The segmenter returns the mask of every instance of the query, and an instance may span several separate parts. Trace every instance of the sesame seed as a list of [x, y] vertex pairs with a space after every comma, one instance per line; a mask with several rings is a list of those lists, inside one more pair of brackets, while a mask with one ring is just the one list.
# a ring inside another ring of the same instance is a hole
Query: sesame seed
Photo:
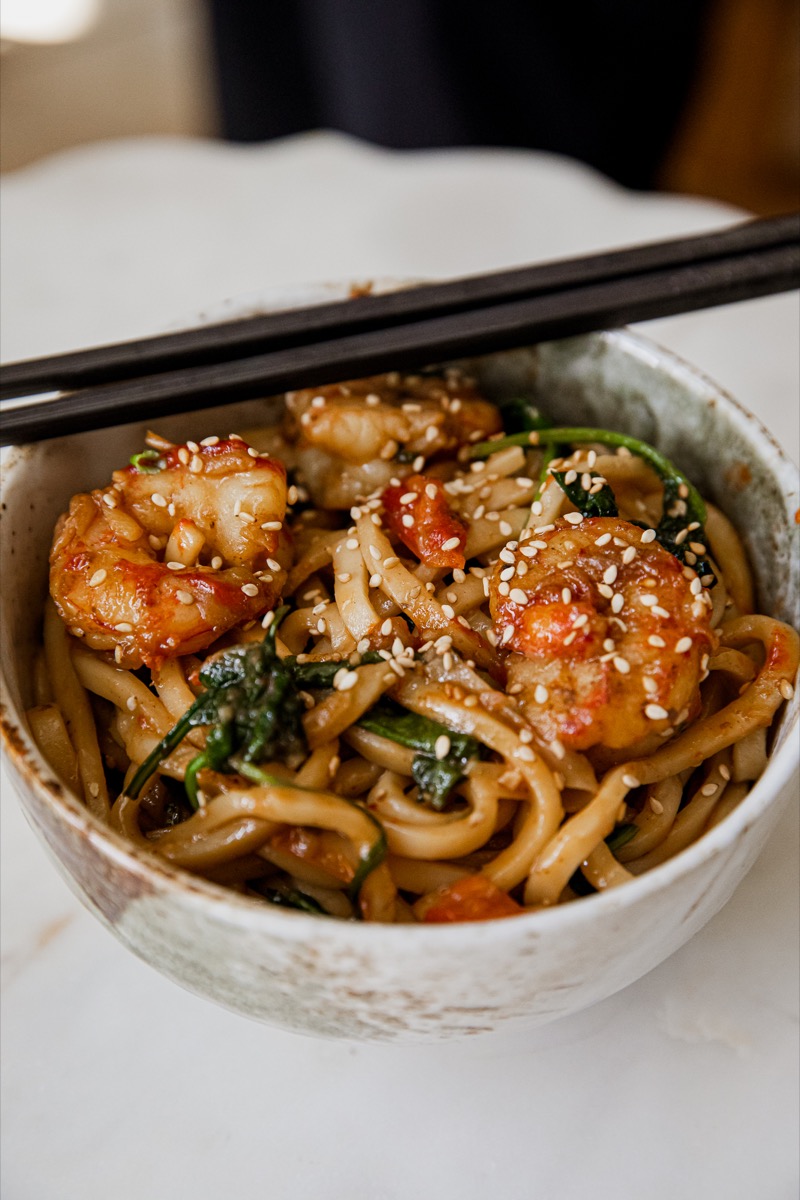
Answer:
[[449, 551], [458, 548], [461, 540], [455, 536], [443, 542], [441, 547], [442, 551]]
[[319, 633], [322, 634], [326, 633], [327, 629], [327, 624], [324, 618], [320, 617], [316, 624], [316, 628]]
[[725, 781], [729, 781], [731, 777], [731, 773], [729, 769], [725, 764], [721, 764], [718, 769], [718, 772], [721, 778]]
[[384, 559], [382, 564], [384, 569], [389, 569], [399, 564], [400, 560], [397, 556], [389, 556]]
[[507, 521], [501, 520], [499, 524], [499, 531], [502, 535], [506, 537], [510, 537], [513, 532], [513, 528]]
[[194, 453], [198, 453], [199, 447], [197, 443], [193, 441], [187, 441], [186, 445], [188, 450]]
[[163, 508], [167, 508], [167, 502], [163, 495], [155, 491], [151, 496], [151, 501], [156, 507]]
[[658, 720], [667, 719], [669, 715], [667, 710], [655, 703], [650, 703], [645, 706], [644, 711], [649, 720]]
[[201, 440], [200, 445], [204, 447], [208, 447], [217, 445], [220, 440], [218, 436], [213, 435]]
[[237, 515], [239, 519], [247, 523], [255, 523], [255, 518], [251, 513], [244, 511], [240, 511]]
[[223, 559], [219, 556], [214, 556], [211, 561], [211, 565], [212, 569], [218, 570], [222, 568], [223, 564]]
[[370, 576], [369, 581], [369, 587], [375, 588], [379, 587], [382, 581], [382, 576], [377, 573]]
[[583, 515], [578, 512], [569, 512], [564, 515], [564, 520], [572, 525], [577, 525], [583, 522]]
[[350, 581], [352, 577], [351, 573], [347, 572], [343, 572], [336, 575], [336, 580], [342, 583], [346, 583]]
[[401, 521], [402, 525], [406, 528], [410, 528], [414, 526], [414, 517], [410, 514], [402, 514]]
[[565, 587], [562, 589], [561, 596], [562, 602], [566, 605], [570, 604], [572, 600], [572, 593], [570, 587]]
[[691, 549], [695, 554], [699, 555], [703, 555], [706, 551], [706, 547], [703, 543], [695, 542], [694, 541], [689, 543]]
[[334, 689], [341, 692], [349, 690], [356, 686], [358, 679], [356, 671], [351, 671], [346, 668], [342, 668], [334, 674], [333, 685]]
[[634, 776], [630, 774], [624, 774], [622, 778], [623, 783], [627, 788], [632, 789], [636, 788], [640, 786], [639, 780]]
[[528, 603], [528, 598], [525, 592], [519, 588], [515, 588], [510, 591], [509, 599], [514, 603], [524, 605]]
[[504, 628], [501, 640], [501, 645], [505, 645], [509, 643], [513, 637], [514, 633], [514, 628], [512, 625], [508, 625]]
[[605, 546], [607, 544], [611, 541], [611, 533], [605, 533], [595, 540], [595, 545], [599, 547]]
[[275, 520], [266, 522], [261, 525], [261, 529], [267, 531], [279, 531], [282, 527], [282, 522], [277, 520]]
[[362, 509], [357, 506], [353, 506], [350, 510], [350, 516], [352, 520], [356, 521], [360, 519], [362, 515]]
[[195, 602], [195, 598], [190, 592], [182, 590], [177, 590], [176, 595], [179, 602], [183, 605], [191, 605]]
[[96, 587], [105, 581], [108, 572], [102, 568], [96, 571], [95, 571], [89, 581], [89, 587]]
[[241, 589], [242, 593], [250, 597], [254, 597], [259, 594], [259, 590], [258, 586], [252, 583], [247, 583], [242, 585]]
[[369, 547], [369, 553], [371, 557], [375, 560], [380, 560], [381, 555], [379, 549], [373, 545]]
[[654, 529], [648, 529], [642, 532], [641, 539], [640, 539], [642, 543], [646, 544], [651, 542], [656, 538], [656, 533]]
[[547, 688], [541, 684], [537, 684], [534, 693], [534, 698], [537, 704], [545, 704], [549, 698], [549, 693]]
[[606, 638], [603, 642], [603, 649], [608, 652], [613, 652], [615, 649], [615, 644], [614, 640], [610, 638]]
[[203, 460], [199, 455], [195, 454], [192, 458], [189, 464], [189, 469], [190, 473], [198, 474], [203, 472]]
[[622, 558], [623, 563], [626, 565], [633, 561], [637, 555], [637, 549], [633, 546], [628, 546], [623, 553]]
[[657, 648], [664, 648], [666, 644], [663, 638], [658, 635], [650, 635], [647, 640], [650, 645]]
[[532, 762], [534, 761], [535, 757], [534, 753], [528, 745], [522, 744], [514, 751], [514, 757], [523, 761]]
[[678, 640], [675, 646], [675, 653], [686, 653], [691, 649], [692, 643], [691, 637], [685, 636]]
[[451, 746], [450, 738], [446, 735], [442, 733], [436, 740], [434, 747], [435, 756], [438, 760], [442, 760], [449, 754]]
[[682, 529], [676, 536], [674, 540], [676, 545], [681, 545], [687, 537], [689, 532], [688, 529]]
[[652, 614], [660, 618], [665, 619], [669, 618], [670, 615], [669, 612], [659, 605], [654, 605], [651, 609]]
[[174, 571], [181, 571], [185, 569], [185, 565], [181, 562], [177, 561], [169, 561], [165, 564], [169, 570]]
[[380, 405], [380, 397], [374, 393], [370, 393], [365, 397], [365, 401], [368, 406], [373, 407]]
[[427, 442], [431, 442], [437, 438], [439, 430], [437, 426], [431, 424], [426, 430], [425, 435], [425, 439]]
[[259, 457], [259, 451], [250, 445], [247, 449], [247, 452], [249, 456], [255, 459]]
[[622, 609], [624, 605], [624, 598], [622, 594], [623, 593], [615, 592], [611, 599], [611, 608], [613, 613], [619, 613]]
[[651, 695], [655, 694], [658, 690], [658, 685], [655, 679], [649, 676], [644, 676], [642, 681], [645, 692]]
[[564, 480], [565, 484], [569, 485], [573, 483], [577, 478], [577, 471], [573, 469], [569, 469], [565, 475]]
[[616, 565], [612, 565], [607, 568], [603, 575], [603, 582], [607, 584], [612, 584], [616, 580], [618, 572]]
[[655, 797], [651, 796], [649, 800], [649, 805], [653, 812], [657, 815], [663, 814], [664, 808], [663, 804]]
[[261, 621], [261, 625], [263, 629], [268, 629], [274, 619], [275, 615], [274, 611], [270, 610], [264, 616]]
[[132, 632], [133, 627], [130, 623], [126, 622], [121, 622], [113, 626], [116, 631], [126, 633]]
[[790, 681], [783, 679], [779, 685], [779, 690], [782, 697], [786, 700], [790, 700], [794, 694], [794, 688]]
[[519, 740], [524, 744], [530, 744], [533, 740], [533, 736], [532, 732], [528, 729], [522, 729], [519, 733]]
[[393, 628], [391, 619], [387, 618], [381, 625], [381, 633], [383, 636], [387, 636], [391, 634]]
[[605, 598], [610, 600], [614, 594], [612, 588], [606, 584], [598, 584], [598, 592]]
[[639, 598], [639, 602], [646, 607], [652, 607], [657, 605], [657, 597], [653, 595], [645, 595]]
[[549, 748], [558, 760], [564, 759], [566, 751], [562, 743], [557, 739], [553, 739], [549, 744]]
[[445, 616], [449, 619], [454, 619], [455, 615], [454, 610], [451, 605], [447, 604], [442, 604], [442, 610]]
[[498, 594], [505, 597], [509, 596], [510, 586], [508, 582], [503, 581], [498, 584], [498, 589], [497, 587]]
[[617, 671], [618, 671], [622, 674], [626, 674], [630, 673], [630, 665], [626, 659], [618, 654], [613, 657], [613, 664]]
[[578, 629], [582, 627], [588, 623], [588, 615], [585, 613], [580, 613], [575, 619], [573, 623], [573, 628]]

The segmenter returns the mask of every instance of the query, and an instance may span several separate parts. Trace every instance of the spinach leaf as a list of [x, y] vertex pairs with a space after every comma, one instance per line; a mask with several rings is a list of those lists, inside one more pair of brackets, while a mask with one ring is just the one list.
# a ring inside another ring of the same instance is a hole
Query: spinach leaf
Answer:
[[618, 510], [616, 500], [610, 485], [605, 482], [600, 490], [593, 494], [584, 489], [580, 481], [580, 476], [567, 485], [566, 480], [567, 471], [551, 471], [552, 476], [578, 511], [585, 517], [618, 517]]
[[[412, 775], [419, 788], [419, 799], [435, 810], [442, 811], [453, 788], [465, 775], [468, 762], [480, 755], [481, 748], [477, 740], [467, 735], [453, 732], [437, 722], [409, 711], [389, 702], [383, 702], [375, 706], [358, 721], [359, 726], [417, 752], [412, 762]], [[437, 744], [444, 737], [449, 741], [449, 750], [441, 757], [437, 757]]]

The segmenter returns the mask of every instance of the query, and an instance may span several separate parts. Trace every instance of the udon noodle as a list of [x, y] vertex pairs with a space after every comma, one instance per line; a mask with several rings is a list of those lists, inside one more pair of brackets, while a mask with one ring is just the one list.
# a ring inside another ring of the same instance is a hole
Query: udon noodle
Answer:
[[765, 767], [772, 718], [792, 692], [799, 638], [789, 626], [756, 612], [746, 553], [729, 521], [653, 448], [613, 431], [554, 427], [525, 401], [497, 409], [457, 370], [441, 375], [391, 375], [289, 394], [281, 425], [175, 445], [154, 433], [105, 488], [74, 496], [56, 530], [31, 730], [55, 771], [112, 830], [166, 861], [263, 902], [346, 918], [391, 922], [475, 920], [515, 915], [621, 885], [681, 851], [730, 813]]

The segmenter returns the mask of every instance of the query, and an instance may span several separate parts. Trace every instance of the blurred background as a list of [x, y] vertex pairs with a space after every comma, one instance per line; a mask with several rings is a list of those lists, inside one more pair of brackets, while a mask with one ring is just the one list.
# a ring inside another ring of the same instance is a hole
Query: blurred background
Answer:
[[[3, 0], [0, 18], [0, 171], [14, 171], [58, 150], [97, 140], [135, 135], [162, 134], [258, 141], [315, 127], [336, 127], [386, 146], [527, 145], [580, 157], [625, 185], [709, 196], [764, 215], [800, 208], [800, 7], [795, 0], [671, 0], [669, 6], [632, 0], [584, 0], [583, 5], [548, 5], [512, 0], [490, 6], [465, 0], [402, 0], [378, 7], [354, 0], [291, 0], [275, 5], [258, 0]], [[497, 62], [493, 75], [485, 68], [491, 52]]]

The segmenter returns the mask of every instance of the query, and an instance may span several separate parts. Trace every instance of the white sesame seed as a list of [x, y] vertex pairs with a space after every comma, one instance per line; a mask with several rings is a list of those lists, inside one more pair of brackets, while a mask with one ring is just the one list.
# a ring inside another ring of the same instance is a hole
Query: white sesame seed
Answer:
[[264, 616], [261, 621], [261, 625], [263, 629], [268, 629], [274, 619], [275, 615], [274, 611], [270, 610]]
[[444, 542], [441, 547], [442, 551], [450, 551], [456, 549], [460, 545], [460, 541], [459, 537], [452, 537]]
[[369, 586], [373, 588], [378, 588], [382, 581], [382, 577], [379, 573], [375, 573], [370, 576], [369, 581]]
[[610, 542], [612, 535], [609, 533], [605, 533], [598, 537], [595, 541], [595, 545], [599, 547], [604, 546]]
[[442, 733], [436, 740], [434, 747], [435, 756], [438, 760], [442, 760], [449, 754], [451, 746], [450, 738], [446, 735]]
[[514, 635], [514, 628], [511, 624], [504, 627], [504, 628], [501, 640], [501, 645], [505, 645], [510, 642]]
[[384, 569], [389, 569], [393, 567], [398, 565], [400, 560], [397, 556], [387, 556], [383, 561], [382, 565]]
[[721, 778], [727, 782], [731, 777], [731, 773], [729, 769], [726, 764], [721, 764], [718, 769], [718, 772]]
[[375, 560], [380, 560], [381, 556], [379, 549], [373, 545], [369, 547], [369, 553], [371, 557]]
[[623, 593], [615, 592], [611, 599], [611, 608], [613, 613], [619, 613], [624, 606], [624, 598], [622, 594]]
[[452, 620], [455, 616], [454, 608], [448, 604], [442, 604], [442, 611], [447, 618]]
[[105, 581], [107, 574], [107, 570], [102, 568], [94, 572], [89, 581], [89, 587], [96, 587]]
[[633, 546], [628, 546], [623, 553], [622, 558], [623, 563], [626, 565], [633, 561], [637, 555], [637, 549]]
[[654, 529], [648, 529], [642, 532], [641, 539], [640, 539], [642, 543], [646, 544], [651, 542], [656, 538], [656, 533]]
[[501, 581], [498, 585], [497, 591], [499, 595], [506, 597], [509, 596], [510, 588], [509, 583], [505, 581]]
[[549, 698], [549, 693], [547, 688], [541, 684], [537, 684], [534, 693], [534, 698], [537, 703], [541, 704], [545, 704]]
[[219, 556], [214, 556], [211, 561], [211, 565], [212, 569], [218, 570], [222, 568], [223, 564], [223, 559]]
[[151, 496], [151, 501], [156, 507], [163, 508], [167, 508], [167, 502], [163, 495], [155, 491]]
[[252, 583], [247, 583], [242, 585], [241, 589], [242, 593], [250, 597], [254, 597], [259, 594], [259, 590], [258, 586]]
[[630, 673], [630, 665], [626, 659], [619, 655], [615, 655], [613, 659], [613, 664], [617, 671], [618, 671], [622, 674], [626, 674]]
[[663, 638], [658, 635], [650, 635], [647, 640], [650, 645], [657, 648], [664, 648], [666, 644]]
[[589, 619], [587, 613], [580, 613], [575, 619], [573, 623], [573, 628], [577, 629], [581, 628], [587, 624]]
[[514, 603], [522, 605], [526, 605], [528, 602], [528, 596], [521, 588], [515, 588], [510, 591], [509, 599]]
[[237, 515], [239, 519], [247, 523], [255, 523], [255, 518], [251, 513], [244, 511], [240, 511]]
[[650, 695], [654, 695], [658, 690], [658, 685], [655, 679], [649, 676], [644, 676], [642, 680], [644, 689], [644, 691]]
[[650, 796], [649, 803], [650, 807], [655, 814], [659, 815], [663, 814], [664, 808], [663, 804], [654, 796]]
[[603, 575], [603, 581], [607, 584], [612, 584], [616, 580], [618, 572], [616, 565], [612, 565], [607, 568]]
[[197, 443], [193, 441], [187, 441], [186, 445], [188, 450], [194, 453], [198, 453], [199, 447]]
[[189, 469], [190, 473], [198, 474], [203, 472], [203, 459], [196, 453], [192, 458], [189, 464]]
[[564, 520], [571, 525], [577, 525], [583, 522], [584, 518], [582, 514], [578, 512], [569, 512], [564, 515]]
[[577, 471], [573, 469], [569, 469], [565, 475], [564, 480], [565, 484], [569, 485], [574, 482], [577, 478]]
[[783, 679], [779, 685], [779, 690], [782, 697], [786, 700], [790, 700], [794, 694], [794, 688], [790, 681]]
[[561, 596], [562, 602], [566, 605], [570, 604], [572, 600], [572, 593], [570, 587], [564, 587], [561, 592]]
[[177, 561], [169, 561], [165, 564], [169, 570], [177, 572], [185, 569], [185, 564], [181, 562]]
[[202, 440], [200, 443], [201, 446], [206, 447], [214, 446], [218, 444], [220, 440], [218, 436], [212, 435]]
[[646, 607], [652, 607], [657, 605], [657, 597], [651, 594], [649, 594], [639, 597], [639, 602]]
[[605, 598], [610, 600], [614, 594], [612, 588], [606, 584], [598, 584], [598, 592]]
[[703, 555], [706, 551], [706, 547], [703, 543], [695, 542], [694, 541], [689, 543], [691, 549], [695, 554], [699, 555]]
[[675, 652], [680, 654], [688, 652], [692, 646], [692, 639], [688, 635], [678, 640], [675, 646]]
[[506, 537], [510, 537], [513, 532], [513, 528], [507, 521], [501, 520], [499, 524], [499, 530], [500, 534]]
[[514, 757], [523, 761], [533, 762], [535, 758], [534, 752], [532, 750], [528, 745], [522, 744], [514, 751]]
[[333, 685], [336, 690], [341, 692], [349, 690], [356, 686], [358, 678], [356, 671], [351, 671], [346, 668], [342, 668], [334, 674]]
[[126, 633], [132, 632], [133, 627], [130, 623], [126, 622], [121, 622], [114, 625], [115, 631]]
[[649, 720], [658, 720], [667, 719], [669, 715], [667, 710], [655, 703], [650, 703], [645, 706], [644, 711]]
[[320, 617], [315, 625], [318, 633], [322, 634], [326, 633], [327, 629], [327, 624], [324, 618]]
[[670, 616], [669, 612], [659, 605], [654, 605], [651, 609], [652, 614], [662, 619], [666, 619]]
[[126, 707], [128, 711], [132, 712], [136, 710], [137, 706], [137, 701], [136, 697], [131, 695], [127, 697], [126, 702]]
[[182, 590], [177, 590], [176, 595], [179, 602], [183, 605], [191, 605], [195, 602], [195, 598], [190, 592]]
[[639, 780], [634, 776], [630, 774], [624, 774], [622, 778], [623, 783], [627, 788], [632, 789], [636, 788], [640, 786]]
[[688, 529], [683, 529], [676, 535], [674, 540], [676, 545], [680, 545], [684, 542], [687, 537], [689, 532]]
[[277, 520], [265, 522], [261, 525], [261, 529], [268, 531], [279, 531], [282, 527], [282, 522]]
[[553, 739], [549, 744], [549, 748], [556, 758], [560, 760], [564, 758], [566, 753], [564, 746], [558, 739]]

